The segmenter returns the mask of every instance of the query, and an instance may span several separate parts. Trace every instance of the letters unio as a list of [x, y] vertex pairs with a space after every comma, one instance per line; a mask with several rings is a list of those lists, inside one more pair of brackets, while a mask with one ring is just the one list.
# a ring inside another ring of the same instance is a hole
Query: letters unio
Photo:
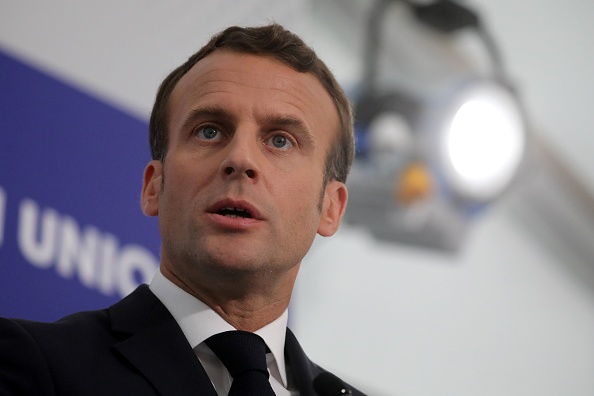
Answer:
[[[19, 249], [24, 258], [33, 266], [42, 269], [54, 268], [61, 277], [68, 279], [78, 279], [86, 288], [95, 289], [108, 296], [118, 293], [122, 298], [135, 289], [139, 283], [148, 283], [158, 268], [158, 260], [149, 250], [140, 245], [132, 244], [120, 246], [116, 236], [99, 230], [92, 226], [81, 227], [74, 218], [59, 213], [51, 208], [40, 209], [38, 203], [27, 198], [21, 201], [19, 209], [18, 234], [17, 236]], [[0, 220], [2, 220], [2, 193], [0, 189]]]

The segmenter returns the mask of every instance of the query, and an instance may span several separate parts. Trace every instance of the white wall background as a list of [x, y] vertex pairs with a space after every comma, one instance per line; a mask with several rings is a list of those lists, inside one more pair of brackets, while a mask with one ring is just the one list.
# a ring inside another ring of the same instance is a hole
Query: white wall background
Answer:
[[[372, 395], [594, 395], [594, 257], [576, 254], [549, 222], [529, 213], [536, 194], [512, 195], [475, 225], [463, 250], [456, 256], [374, 241], [365, 230], [346, 226], [332, 239], [318, 240], [303, 267], [293, 304], [293, 326], [306, 350], [322, 365], [335, 370]], [[146, 119], [159, 81], [172, 69], [205, 42], [208, 36], [226, 25], [264, 23], [272, 18], [303, 35], [317, 50], [347, 86], [356, 81], [360, 68], [358, 41], [348, 40], [336, 25], [346, 25], [356, 31], [357, 19], [348, 11], [367, 7], [344, 8], [328, 1], [310, 2], [303, 0], [277, 2], [270, 0], [189, 2], [180, 0], [166, 2], [128, 1], [75, 2], [66, 0], [46, 2], [0, 0], [0, 47], [34, 63], [44, 69]], [[518, 82], [538, 131], [590, 190], [594, 192], [594, 141], [589, 114], [594, 104], [594, 54], [589, 43], [594, 34], [594, 4], [588, 0], [502, 1], [473, 0], [502, 47], [510, 73]]]

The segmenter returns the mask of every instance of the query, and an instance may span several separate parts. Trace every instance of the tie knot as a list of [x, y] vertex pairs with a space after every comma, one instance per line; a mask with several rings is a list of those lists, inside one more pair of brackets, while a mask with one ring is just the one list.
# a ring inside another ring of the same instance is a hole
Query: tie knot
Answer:
[[228, 331], [211, 336], [205, 341], [208, 346], [217, 356], [225, 366], [234, 379], [250, 371], [257, 371], [262, 373], [268, 378], [269, 374], [267, 369], [266, 356], [266, 345], [263, 339], [259, 336], [253, 333], [244, 331]]

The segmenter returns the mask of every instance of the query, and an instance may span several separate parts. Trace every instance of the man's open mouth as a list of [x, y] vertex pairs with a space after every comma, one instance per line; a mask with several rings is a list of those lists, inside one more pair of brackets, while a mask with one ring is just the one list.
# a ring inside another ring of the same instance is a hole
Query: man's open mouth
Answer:
[[252, 218], [252, 216], [250, 212], [246, 210], [240, 208], [232, 207], [226, 207], [217, 211], [217, 214], [233, 218]]

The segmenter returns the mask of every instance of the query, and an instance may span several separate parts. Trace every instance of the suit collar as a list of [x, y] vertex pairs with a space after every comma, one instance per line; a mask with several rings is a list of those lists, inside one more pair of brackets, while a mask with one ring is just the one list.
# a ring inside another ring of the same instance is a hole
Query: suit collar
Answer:
[[[193, 349], [212, 335], [235, 329], [217, 313], [200, 300], [183, 290], [164, 276], [161, 271], [157, 271], [149, 287], [150, 290], [169, 311], [184, 334], [184, 335]], [[274, 355], [274, 362], [280, 375], [279, 381], [287, 387], [287, 380], [285, 358], [284, 352], [286, 331], [288, 319], [288, 313], [286, 309], [280, 317], [255, 332], [264, 339], [268, 347]]]
[[121, 341], [113, 347], [148, 380], [157, 390], [162, 395], [199, 395], [217, 396], [208, 377], [175, 320], [163, 305], [144, 284], [121, 301], [109, 308], [112, 321], [112, 330], [117, 333], [121, 333]]

